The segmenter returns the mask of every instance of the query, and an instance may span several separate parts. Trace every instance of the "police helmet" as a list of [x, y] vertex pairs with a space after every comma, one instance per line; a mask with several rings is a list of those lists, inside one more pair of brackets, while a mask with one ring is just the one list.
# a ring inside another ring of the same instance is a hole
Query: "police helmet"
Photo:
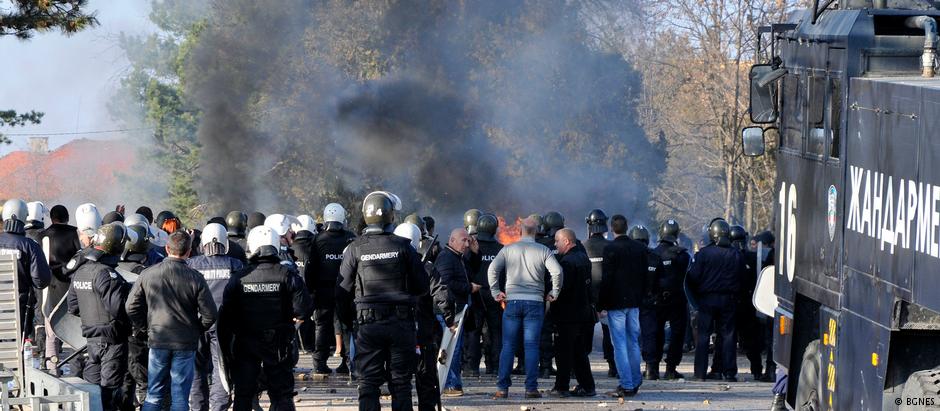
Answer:
[[476, 234], [478, 229], [478, 221], [482, 213], [480, 210], [474, 208], [466, 211], [463, 217], [463, 224], [465, 228], [469, 234]]
[[26, 223], [29, 214], [27, 205], [23, 200], [15, 199], [10, 199], [5, 202], [2, 209], [2, 217], [3, 221], [14, 220], [24, 224]]
[[125, 255], [129, 253], [135, 253], [139, 254], [146, 253], [150, 246], [148, 226], [143, 226], [136, 224], [132, 225], [126, 225], [127, 233], [127, 239], [125, 243]]
[[659, 232], [659, 240], [662, 241], [668, 242], [674, 245], [677, 243], [680, 232], [680, 227], [678, 223], [673, 219], [668, 219], [660, 225]]
[[302, 231], [306, 231], [314, 235], [317, 231], [315, 219], [309, 215], [305, 215], [301, 215], [296, 218], [296, 222], [292, 224], [291, 228], [296, 234]]
[[231, 211], [226, 215], [225, 220], [228, 234], [233, 236], [244, 237], [246, 233], [248, 218], [244, 212], [240, 211]]
[[247, 237], [247, 243], [249, 250], [250, 257], [254, 258], [256, 257], [275, 256], [279, 254], [280, 241], [280, 237], [272, 228], [265, 225], [261, 225], [251, 229]]
[[147, 238], [152, 237], [152, 232], [150, 226], [146, 217], [140, 214], [135, 213], [129, 215], [125, 217], [124, 221], [124, 225], [128, 227], [135, 226], [139, 226], [144, 228], [146, 233]]
[[77, 229], [82, 232], [96, 231], [102, 225], [102, 218], [96, 206], [91, 203], [86, 203], [78, 206], [75, 213]]
[[367, 195], [364, 199], [362, 206], [362, 212], [364, 221], [367, 225], [376, 226], [385, 226], [391, 224], [395, 221], [395, 211], [401, 210], [402, 205], [400, 199], [394, 194], [384, 191], [376, 191]]
[[124, 250], [127, 230], [123, 224], [119, 222], [116, 222], [100, 226], [92, 240], [92, 244], [94, 248], [110, 255], [120, 255]]
[[249, 214], [247, 220], [247, 230], [249, 231], [258, 226], [264, 225], [266, 217], [263, 213], [255, 211]]
[[44, 218], [47, 211], [43, 202], [38, 201], [34, 201], [27, 203], [27, 221], [36, 221], [42, 223], [44, 222]]
[[347, 223], [347, 213], [343, 206], [337, 203], [330, 203], [324, 208], [323, 215], [323, 220], [324, 224], [328, 222], [341, 223], [339, 224], [346, 225]]
[[[200, 237], [200, 245], [202, 246], [203, 252], [207, 255], [214, 255], [227, 254], [229, 247], [228, 233], [226, 228], [222, 225], [217, 223], [210, 223], [205, 226]], [[209, 250], [214, 247], [220, 248], [215, 250]], [[212, 245], [217, 243], [217, 246]]]
[[116, 211], [111, 211], [104, 215], [102, 219], [102, 224], [109, 224], [115, 222], [122, 222], [125, 220], [124, 216], [120, 213]]
[[284, 236], [289, 232], [291, 228], [291, 224], [290, 220], [286, 215], [280, 214], [272, 214], [265, 219], [264, 226], [270, 227], [278, 236]]
[[417, 213], [412, 213], [405, 217], [404, 223], [408, 223], [413, 224], [420, 230], [422, 236], [426, 234], [427, 232], [425, 227], [425, 223], [424, 219], [420, 217]]
[[650, 234], [648, 230], [645, 226], [641, 225], [636, 225], [631, 228], [628, 235], [631, 239], [638, 241], [644, 244], [649, 245], [650, 241]]
[[725, 247], [730, 246], [730, 225], [724, 219], [719, 218], [712, 220], [708, 228], [708, 233], [710, 241], [716, 245]]
[[588, 215], [585, 220], [588, 226], [590, 234], [604, 233], [608, 231], [607, 222], [608, 222], [608, 218], [602, 210], [598, 209], [594, 209]]
[[732, 243], [747, 242], [748, 234], [744, 227], [740, 225], [734, 225], [730, 227], [729, 238]]
[[498, 229], [498, 220], [493, 214], [483, 214], [479, 219], [477, 225], [477, 233], [478, 239], [488, 241], [495, 241], [495, 236]]
[[404, 238], [408, 239], [416, 250], [418, 249], [420, 243], [421, 233], [419, 228], [415, 224], [406, 222], [397, 226], [394, 231], [394, 235]]
[[551, 211], [546, 213], [543, 221], [546, 228], [546, 234], [552, 236], [559, 230], [565, 227], [565, 220], [563, 216], [559, 213], [555, 211]]

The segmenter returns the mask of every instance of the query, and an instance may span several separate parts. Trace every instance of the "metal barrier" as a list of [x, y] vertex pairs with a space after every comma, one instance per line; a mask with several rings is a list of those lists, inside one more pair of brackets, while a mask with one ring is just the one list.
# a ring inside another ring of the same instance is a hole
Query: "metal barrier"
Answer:
[[[23, 343], [19, 320], [18, 288], [16, 262], [12, 255], [0, 255], [0, 411], [7, 411], [13, 406], [29, 406], [33, 411], [50, 410], [73, 410], [88, 411], [101, 409], [100, 387], [75, 377], [58, 378], [23, 363]], [[17, 397], [11, 397], [11, 392], [17, 392]]]

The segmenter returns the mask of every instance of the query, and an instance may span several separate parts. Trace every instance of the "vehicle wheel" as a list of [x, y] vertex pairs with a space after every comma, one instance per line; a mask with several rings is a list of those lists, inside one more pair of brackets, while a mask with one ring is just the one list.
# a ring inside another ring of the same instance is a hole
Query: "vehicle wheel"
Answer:
[[821, 402], [820, 372], [822, 360], [819, 348], [821, 342], [817, 339], [809, 343], [804, 352], [798, 381], [796, 401], [795, 404], [796, 410], [805, 411], [819, 411]]
[[940, 368], [935, 368], [930, 370], [925, 370], [914, 372], [908, 379], [904, 385], [901, 395], [901, 403], [899, 409], [903, 411], [912, 410], [936, 410], [940, 409]]

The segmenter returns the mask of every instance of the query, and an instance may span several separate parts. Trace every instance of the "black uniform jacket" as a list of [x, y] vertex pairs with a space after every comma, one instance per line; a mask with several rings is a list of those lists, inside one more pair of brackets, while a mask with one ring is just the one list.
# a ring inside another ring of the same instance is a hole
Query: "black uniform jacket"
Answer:
[[742, 275], [747, 271], [744, 257], [741, 251], [732, 247], [722, 247], [712, 244], [703, 248], [696, 253], [691, 263], [687, 277], [689, 291], [696, 295], [707, 294], [737, 294], [742, 288]]

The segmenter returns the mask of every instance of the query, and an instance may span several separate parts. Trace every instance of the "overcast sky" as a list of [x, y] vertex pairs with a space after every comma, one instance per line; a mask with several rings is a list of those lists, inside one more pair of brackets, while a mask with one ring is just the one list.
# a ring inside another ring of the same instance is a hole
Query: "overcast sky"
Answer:
[[[19, 40], [11, 36], [0, 37], [0, 70], [3, 79], [0, 88], [0, 109], [13, 109], [19, 112], [33, 110], [46, 113], [41, 124], [0, 130], [6, 133], [55, 133], [106, 130], [121, 128], [108, 114], [107, 102], [118, 88], [120, 77], [128, 70], [128, 64], [118, 44], [119, 33], [144, 34], [155, 29], [148, 19], [150, 0], [90, 0], [88, 9], [97, 11], [99, 26], [67, 37], [56, 31], [38, 34], [29, 40]], [[0, 155], [26, 148], [27, 136], [10, 136], [13, 144], [0, 146]], [[50, 148], [56, 148], [77, 136], [49, 136]], [[78, 137], [107, 138], [121, 137], [118, 133]], [[10, 8], [9, 0], [0, 0], [0, 9]]]

